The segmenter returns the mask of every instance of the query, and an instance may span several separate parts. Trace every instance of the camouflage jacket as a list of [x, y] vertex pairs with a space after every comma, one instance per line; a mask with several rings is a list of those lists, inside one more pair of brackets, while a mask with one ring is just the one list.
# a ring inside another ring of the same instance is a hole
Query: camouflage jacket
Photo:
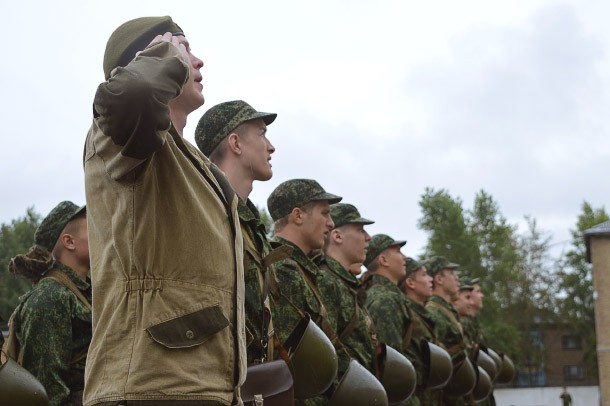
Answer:
[[[50, 278], [43, 278], [28, 292], [20, 298], [20, 302], [15, 311], [13, 320], [17, 341], [22, 352], [23, 366], [41, 382], [47, 391], [51, 405], [63, 405], [68, 401], [70, 393], [82, 390], [84, 386], [85, 357], [80, 356], [86, 354], [92, 335], [92, 325], [91, 312], [70, 289]], [[89, 281], [84, 281], [71, 269], [55, 261], [51, 269], [59, 270], [68, 276], [89, 302], [91, 302], [91, 287]]]
[[365, 305], [374, 323], [377, 334], [377, 339], [382, 342], [401, 352], [413, 362], [415, 355], [413, 345], [414, 342], [412, 334], [412, 315], [407, 303], [406, 297], [397, 286], [388, 279], [379, 275], [373, 275], [366, 284], [367, 294]]
[[301, 318], [299, 311], [309, 314], [314, 322], [336, 343], [336, 337], [332, 337], [334, 332], [328, 318], [326, 308], [318, 298], [319, 294], [317, 287], [320, 271], [317, 265], [309, 258], [303, 252], [298, 246], [283, 238], [277, 236], [272, 239], [272, 246], [286, 245], [294, 249], [291, 256], [276, 263], [272, 270], [275, 282], [270, 290], [274, 297], [275, 305], [272, 311], [275, 331], [280, 341], [284, 343]]
[[[358, 293], [360, 285], [359, 280], [332, 257], [326, 256], [321, 261], [320, 269], [321, 273], [317, 284], [323, 301], [326, 305], [329, 313], [329, 318], [334, 329], [337, 333], [341, 342], [345, 347], [350, 357], [355, 359], [372, 372], [376, 341], [373, 323]], [[349, 364], [349, 357], [343, 357], [339, 353], [339, 378], [344, 373]]]
[[470, 346], [474, 347], [475, 345], [482, 346], [486, 346], [486, 341], [482, 332], [480, 324], [477, 318], [470, 316], [460, 318], [460, 322], [463, 327], [464, 337], [466, 341]]
[[[261, 346], [262, 320], [263, 313], [261, 301], [262, 290], [261, 285], [265, 270], [261, 261], [271, 250], [271, 246], [266, 236], [266, 229], [260, 218], [258, 210], [249, 199], [245, 203], [240, 197], [237, 209], [244, 238], [244, 266], [245, 288], [245, 307], [247, 343], [247, 356], [248, 364], [252, 364], [255, 360], [260, 359], [264, 350]], [[269, 300], [266, 306], [267, 317], [270, 317], [271, 302], [272, 298], [268, 295]], [[268, 348], [272, 348], [272, 342], [270, 343], [268, 337], [272, 336], [268, 333], [267, 342]]]
[[459, 317], [453, 305], [437, 295], [432, 295], [426, 304], [426, 308], [435, 324], [435, 332], [439, 343], [453, 356], [461, 352], [465, 347], [462, 327], [459, 321]]

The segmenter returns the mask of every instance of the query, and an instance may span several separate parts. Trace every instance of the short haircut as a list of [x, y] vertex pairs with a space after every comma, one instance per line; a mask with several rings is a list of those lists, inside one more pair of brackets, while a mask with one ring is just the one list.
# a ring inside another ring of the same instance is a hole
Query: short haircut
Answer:
[[212, 151], [209, 156], [210, 161], [218, 165], [223, 161], [226, 156], [228, 148], [228, 136], [233, 133], [234, 133], [241, 137], [245, 137], [247, 133], [245, 127], [249, 121], [246, 121], [238, 126], [234, 129], [230, 131], [227, 135]]
[[[289, 214], [279, 219], [274, 222], [274, 228], [276, 233], [281, 231], [288, 223], [289, 218], [290, 216], [290, 212]], [[307, 203], [300, 207], [299, 208], [300, 210], [310, 214], [318, 201], [312, 201]]]

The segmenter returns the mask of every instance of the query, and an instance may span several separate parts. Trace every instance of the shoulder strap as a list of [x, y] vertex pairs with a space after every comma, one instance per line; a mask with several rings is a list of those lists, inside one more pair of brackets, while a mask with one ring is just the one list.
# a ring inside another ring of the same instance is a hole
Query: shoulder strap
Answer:
[[457, 319], [453, 313], [451, 311], [441, 304], [434, 301], [431, 301], [427, 303], [432, 307], [434, 307], [442, 311], [450, 320], [456, 327], [460, 333], [460, 334], [463, 338], [463, 328], [461, 324]]
[[64, 273], [55, 269], [51, 269], [53, 270], [48, 271], [44, 277], [45, 278], [51, 279], [62, 285], [67, 288], [74, 293], [77, 297], [91, 312], [92, 306], [82, 293], [77, 287], [71, 279]]
[[7, 339], [4, 345], [4, 350], [8, 357], [17, 361], [21, 366], [23, 359], [23, 353], [20, 348], [19, 344], [16, 338], [15, 325], [15, 318], [18, 311], [20, 307], [20, 304], [12, 314], [8, 322], [9, 330]]

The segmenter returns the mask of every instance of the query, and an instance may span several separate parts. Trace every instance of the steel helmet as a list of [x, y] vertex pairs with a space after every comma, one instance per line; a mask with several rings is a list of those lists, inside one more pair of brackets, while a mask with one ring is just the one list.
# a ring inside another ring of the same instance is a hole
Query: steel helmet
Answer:
[[453, 358], [453, 373], [449, 383], [445, 386], [444, 391], [446, 394], [452, 397], [461, 397], [470, 394], [474, 388], [477, 380], [475, 369], [468, 357], [463, 352]]
[[439, 389], [444, 387], [450, 380], [452, 373], [452, 363], [451, 358], [447, 351], [437, 345], [422, 339], [421, 344], [422, 350], [424, 357], [424, 373], [423, 386], [427, 389]]
[[497, 352], [490, 348], [483, 348], [486, 353], [491, 357], [496, 365], [497, 372], [495, 378], [494, 377], [494, 382], [496, 381], [501, 369], [502, 365], [502, 359], [498, 353]]
[[497, 378], [497, 382], [501, 384], [506, 384], [511, 382], [515, 375], [515, 368], [513, 363], [511, 359], [505, 354], [499, 354], [502, 359], [502, 365], [499, 373]]
[[415, 390], [417, 382], [417, 375], [413, 364], [402, 354], [386, 344], [381, 344], [382, 358], [383, 362], [382, 364], [380, 381], [385, 389], [390, 404], [403, 402], [409, 398]]
[[0, 366], [0, 404], [4, 405], [19, 406], [44, 406], [48, 405], [48, 396], [42, 384], [29, 372], [11, 358], [7, 358], [6, 362]]
[[388, 406], [388, 399], [386, 393], [382, 384], [376, 379], [374, 375], [356, 361], [352, 359], [350, 362], [347, 370], [341, 379], [329, 402], [329, 406], [366, 406], [373, 405]]
[[496, 364], [494, 360], [483, 350], [479, 349], [476, 355], [476, 361], [477, 365], [483, 368], [491, 380], [494, 381], [499, 373], [499, 369]]
[[479, 401], [483, 400], [489, 396], [492, 390], [492, 382], [489, 375], [487, 373], [481, 366], [478, 366], [476, 370], [477, 374], [477, 382], [474, 389], [472, 393], [475, 401]]
[[306, 315], [297, 324], [284, 344], [284, 347], [290, 355], [288, 364], [294, 380], [294, 392], [296, 398], [308, 398], [317, 396], [325, 392], [333, 382], [337, 374], [338, 362], [335, 350], [331, 342], [321, 329], [311, 320], [310, 316]]

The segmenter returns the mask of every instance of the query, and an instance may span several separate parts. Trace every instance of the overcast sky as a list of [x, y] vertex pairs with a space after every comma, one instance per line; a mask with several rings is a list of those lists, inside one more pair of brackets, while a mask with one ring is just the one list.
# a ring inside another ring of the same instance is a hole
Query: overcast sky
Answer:
[[475, 194], [482, 188], [493, 196], [510, 222], [524, 225], [524, 215], [532, 215], [557, 244], [568, 239], [584, 200], [596, 207], [607, 206], [610, 196], [608, 185], [610, 82], [610, 24], [610, 2], [600, 1], [385, 1], [154, 1], [138, 2], [107, 0], [103, 1], [1, 1], [4, 37], [0, 70], [0, 140], [0, 223], [22, 216], [30, 205], [44, 215], [61, 199], [85, 204], [82, 163], [83, 142], [92, 119], [92, 99], [97, 85], [103, 80], [102, 59], [106, 41], [116, 27], [129, 19], [150, 15], [171, 15], [185, 32], [195, 55], [204, 60], [203, 76], [205, 105], [191, 115], [184, 134], [191, 142], [197, 121], [209, 107], [227, 100], [244, 99], [260, 111], [279, 113], [267, 134], [277, 150], [273, 157], [274, 179], [256, 183], [251, 198], [257, 204], [265, 207], [268, 194], [282, 181], [298, 177], [313, 178], [360, 209], [362, 215], [377, 221], [367, 230], [409, 240], [402, 252], [416, 256], [425, 244], [426, 234], [417, 228], [419, 200], [426, 187], [445, 189], [471, 207]]

